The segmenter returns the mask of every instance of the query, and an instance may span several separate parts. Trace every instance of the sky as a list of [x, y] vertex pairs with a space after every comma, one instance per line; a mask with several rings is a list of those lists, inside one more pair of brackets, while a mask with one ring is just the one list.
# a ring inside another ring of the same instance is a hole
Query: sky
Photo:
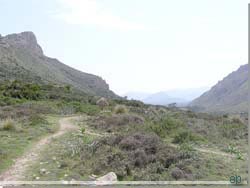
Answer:
[[240, 66], [247, 63], [247, 7], [250, 0], [117, 0], [0, 0], [0, 34], [4, 35], [26, 31], [33, 31], [46, 56], [56, 58], [66, 64], [79, 70], [101, 76], [109, 85], [111, 90], [121, 95], [133, 91], [147, 92], [151, 93], [168, 90], [186, 88], [211, 87]]

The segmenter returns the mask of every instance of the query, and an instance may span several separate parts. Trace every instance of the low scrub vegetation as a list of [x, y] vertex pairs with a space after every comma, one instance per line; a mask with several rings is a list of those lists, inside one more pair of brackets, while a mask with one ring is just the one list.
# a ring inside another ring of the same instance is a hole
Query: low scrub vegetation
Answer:
[[[27, 176], [31, 180], [38, 178], [42, 180], [90, 180], [89, 175], [101, 176], [111, 171], [116, 173], [119, 180], [225, 180], [239, 168], [242, 174], [246, 172], [244, 155], [247, 137], [247, 126], [240, 120], [229, 115], [214, 115], [203, 113], [198, 113], [160, 106], [146, 105], [139, 101], [132, 100], [103, 98], [96, 96], [90, 96], [79, 92], [69, 86], [61, 86], [50, 84], [25, 83], [17, 81], [6, 81], [1, 85], [0, 100], [0, 153], [0, 172], [10, 166], [15, 158], [21, 155], [25, 149], [43, 136], [54, 132], [58, 129], [56, 116], [79, 114], [83, 115], [77, 124], [79, 128], [78, 132], [67, 133], [61, 137], [53, 140], [53, 144], [49, 145], [42, 154], [40, 162], [31, 167], [30, 172]], [[205, 153], [197, 149], [206, 147], [210, 151], [223, 151], [234, 156], [232, 166], [228, 165], [225, 156], [216, 156], [215, 154]], [[237, 147], [231, 147], [225, 150], [225, 143], [230, 146], [236, 142]]]
[[196, 134], [189, 131], [184, 131], [186, 130], [179, 132], [174, 136], [173, 143], [184, 144], [182, 143], [195, 142], [204, 141], [204, 138], [199, 135]]
[[103, 131], [110, 132], [122, 132], [125, 130], [130, 129], [134, 127], [140, 126], [141, 127], [143, 126], [145, 122], [144, 118], [138, 115], [132, 114], [113, 114], [109, 115], [100, 115], [89, 119], [88, 124], [92, 127], [96, 129], [99, 129]]

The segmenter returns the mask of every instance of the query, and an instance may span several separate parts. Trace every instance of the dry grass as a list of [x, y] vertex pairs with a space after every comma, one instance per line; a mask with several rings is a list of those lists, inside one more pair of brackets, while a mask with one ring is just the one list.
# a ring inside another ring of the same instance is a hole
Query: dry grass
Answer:
[[8, 131], [11, 130], [16, 130], [15, 121], [13, 119], [9, 118], [7, 119], [5, 119], [5, 120], [1, 122], [1, 129], [4, 130]]
[[116, 107], [115, 105], [114, 112], [116, 114], [123, 114], [128, 112], [128, 108], [127, 110], [126, 106], [122, 105], [117, 105]]

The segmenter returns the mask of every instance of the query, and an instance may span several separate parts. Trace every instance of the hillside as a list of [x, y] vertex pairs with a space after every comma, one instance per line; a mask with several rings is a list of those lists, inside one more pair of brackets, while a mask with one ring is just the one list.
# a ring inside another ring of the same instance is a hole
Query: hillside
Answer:
[[56, 59], [45, 56], [42, 49], [37, 42], [35, 35], [31, 32], [23, 32], [18, 34], [11, 34], [4, 37], [0, 37], [0, 81], [3, 80], [15, 79], [27, 81], [31, 81], [41, 83], [53, 83], [61, 85], [70, 85], [79, 90], [89, 94], [102, 96], [109, 97], [113, 97], [117, 96], [110, 90], [108, 84], [100, 77], [90, 74], [84, 73], [80, 71], [74, 69], [62, 63]]
[[197, 110], [213, 112], [228, 112], [232, 113], [247, 112], [247, 104], [248, 88], [247, 84], [248, 76], [248, 64], [241, 66], [238, 70], [233, 72], [226, 77], [221, 81], [220, 81], [213, 87], [207, 92], [206, 92], [201, 96], [193, 101], [190, 105], [192, 107], [197, 109]]

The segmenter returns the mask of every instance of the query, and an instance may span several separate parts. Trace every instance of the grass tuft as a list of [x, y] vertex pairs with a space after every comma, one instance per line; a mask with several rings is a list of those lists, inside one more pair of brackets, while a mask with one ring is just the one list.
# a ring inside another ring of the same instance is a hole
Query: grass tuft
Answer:
[[9, 118], [5, 120], [0, 124], [2, 124], [1, 127], [2, 130], [8, 131], [12, 130], [16, 130], [15, 121], [12, 119]]

